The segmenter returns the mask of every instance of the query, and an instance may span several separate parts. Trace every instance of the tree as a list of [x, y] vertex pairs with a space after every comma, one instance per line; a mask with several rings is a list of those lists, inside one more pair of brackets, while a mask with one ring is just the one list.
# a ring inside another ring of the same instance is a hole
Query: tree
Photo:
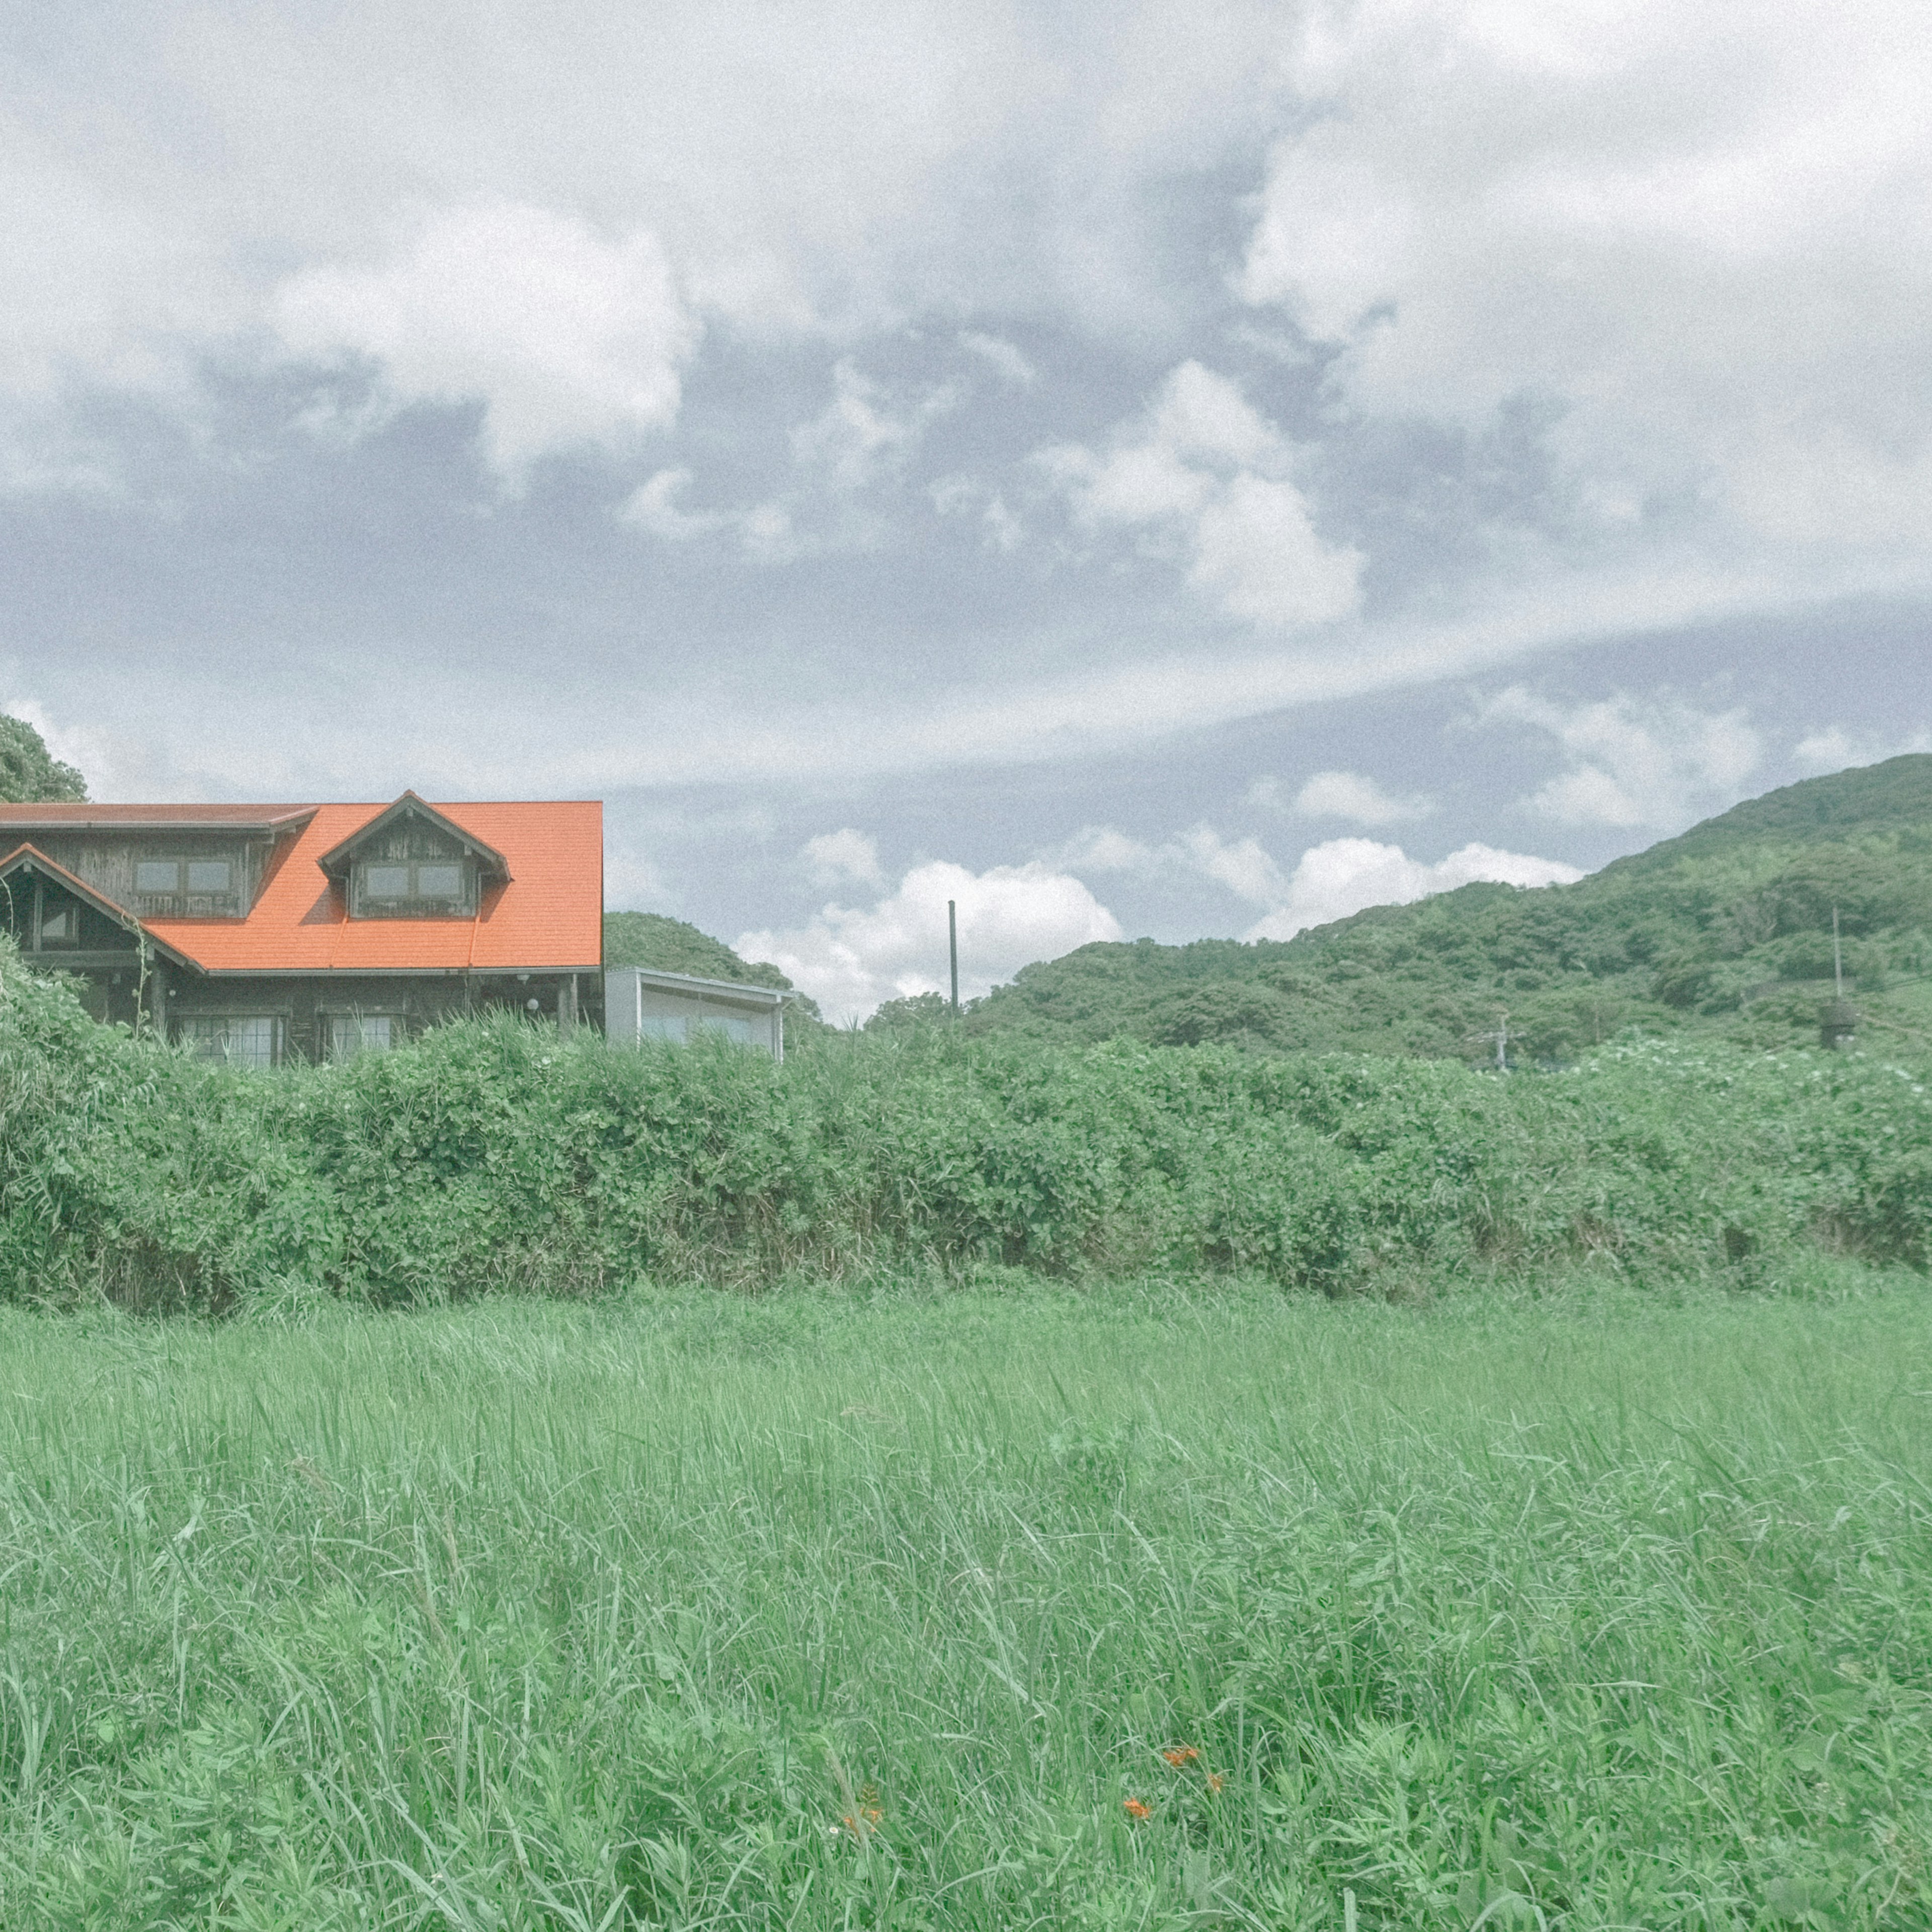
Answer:
[[53, 758], [37, 729], [23, 720], [0, 713], [0, 802], [82, 802], [88, 798], [86, 782], [80, 771]]

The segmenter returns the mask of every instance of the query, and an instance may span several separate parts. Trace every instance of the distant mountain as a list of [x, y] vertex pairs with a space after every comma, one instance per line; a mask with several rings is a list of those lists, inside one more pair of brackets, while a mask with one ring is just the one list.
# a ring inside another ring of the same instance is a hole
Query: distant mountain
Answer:
[[970, 1008], [967, 1030], [1077, 1041], [1125, 1034], [1168, 1044], [1222, 1040], [1261, 1050], [1358, 1050], [1486, 1060], [1506, 1027], [1512, 1060], [1564, 1060], [1624, 1028], [1715, 1032], [1768, 1048], [1815, 1041], [1832, 989], [1832, 912], [1838, 911], [1847, 984], [1866, 1045], [1932, 1048], [1932, 755], [1914, 755], [1793, 785], [1754, 800], [1572, 885], [1529, 890], [1480, 884], [1405, 906], [1373, 908], [1282, 943], [1097, 944], [1028, 968]]

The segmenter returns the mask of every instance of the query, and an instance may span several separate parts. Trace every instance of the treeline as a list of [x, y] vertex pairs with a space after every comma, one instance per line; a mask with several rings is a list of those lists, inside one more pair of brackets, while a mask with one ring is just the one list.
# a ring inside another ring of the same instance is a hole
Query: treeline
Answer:
[[[1528, 891], [1480, 884], [1408, 905], [1376, 908], [1286, 942], [1095, 944], [1024, 969], [968, 1014], [968, 1030], [1071, 1043], [1125, 1035], [1156, 1044], [1222, 1043], [1260, 1052], [1360, 1052], [1486, 1059], [1505, 1012], [1514, 1056], [1526, 1065], [1575, 1061], [1629, 1027], [1776, 1049], [1815, 1041], [1841, 962], [1868, 1035], [1895, 1049], [1932, 1047], [1932, 755], [1913, 754], [1769, 793], [1573, 885]], [[920, 1018], [914, 1002], [881, 1014], [881, 1027]]]
[[32, 977], [0, 954], [0, 1298], [212, 1311], [326, 1296], [401, 1304], [507, 1288], [576, 1295], [654, 1277], [742, 1286], [906, 1268], [958, 1272], [989, 1264], [1069, 1277], [1165, 1270], [1252, 1274], [1328, 1294], [1401, 1292], [1437, 1277], [1502, 1276], [1584, 1262], [1648, 1280], [1716, 1273], [1745, 1283], [1820, 1246], [1923, 1268], [1932, 1246], [1932, 1108], [1915, 1078], [1859, 1057], [1757, 1055], [1620, 1043], [1569, 1072], [1501, 1079], [1450, 1064], [1111, 1044], [1054, 1051], [932, 1028], [900, 1037], [832, 1036], [783, 1066], [730, 1048], [623, 1051], [506, 1021], [450, 1025], [392, 1054], [263, 1076], [207, 1065], [88, 1020], [67, 986]]

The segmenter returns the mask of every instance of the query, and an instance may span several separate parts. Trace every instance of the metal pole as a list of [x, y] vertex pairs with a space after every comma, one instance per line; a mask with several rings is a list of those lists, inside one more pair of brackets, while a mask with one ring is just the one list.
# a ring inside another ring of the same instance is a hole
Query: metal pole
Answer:
[[1832, 911], [1834, 970], [1834, 994], [1837, 1000], [1841, 1003], [1844, 998], [1842, 964], [1838, 910], [1834, 904]]
[[952, 1016], [957, 1021], [960, 1014], [956, 911], [956, 902], [948, 900], [948, 908]]

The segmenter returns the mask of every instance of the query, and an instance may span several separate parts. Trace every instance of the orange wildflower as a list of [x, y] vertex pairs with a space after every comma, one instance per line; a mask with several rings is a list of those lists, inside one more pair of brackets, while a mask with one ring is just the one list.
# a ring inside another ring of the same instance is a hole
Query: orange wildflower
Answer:
[[1137, 1821], [1146, 1819], [1150, 1815], [1150, 1808], [1137, 1798], [1130, 1797], [1124, 1800], [1124, 1808], [1130, 1816]]
[[1198, 1748], [1190, 1746], [1180, 1746], [1168, 1749], [1162, 1754], [1170, 1767], [1178, 1769], [1199, 1756]]
[[1218, 1795], [1222, 1788], [1225, 1782], [1224, 1774], [1216, 1773], [1209, 1773], [1205, 1780], [1208, 1790], [1210, 1794]]

